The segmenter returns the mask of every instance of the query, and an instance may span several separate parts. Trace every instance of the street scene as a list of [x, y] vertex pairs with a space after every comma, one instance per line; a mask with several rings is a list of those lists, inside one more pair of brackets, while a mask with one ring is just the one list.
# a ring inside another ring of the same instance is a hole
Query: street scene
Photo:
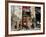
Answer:
[[11, 8], [11, 30], [14, 31], [19, 31], [24, 30], [22, 31], [29, 30], [40, 30], [41, 24], [40, 25], [41, 21], [41, 15], [40, 11], [41, 13], [41, 8], [40, 7], [30, 6], [18, 6], [12, 5]]

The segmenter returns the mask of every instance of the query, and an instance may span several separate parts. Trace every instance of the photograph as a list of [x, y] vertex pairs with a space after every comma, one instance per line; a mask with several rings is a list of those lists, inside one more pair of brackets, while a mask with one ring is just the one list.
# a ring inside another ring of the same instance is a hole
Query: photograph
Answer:
[[11, 5], [11, 29], [12, 31], [16, 31], [27, 30], [40, 30], [41, 23], [40, 25], [41, 22], [41, 18], [40, 20], [41, 14], [41, 7], [28, 6], [21, 6]]
[[45, 19], [45, 14], [44, 10], [45, 6], [44, 7], [45, 4], [44, 3], [34, 2], [23, 2], [19, 1], [21, 2], [15, 1], [9, 1], [8, 0], [7, 5], [6, 11], [7, 9], [6, 14], [7, 18], [6, 16], [7, 19], [6, 20], [7, 27], [6, 25], [7, 33], [9, 35], [33, 35], [37, 34], [35, 35], [40, 34], [44, 34], [45, 30], [44, 32], [45, 27], [44, 29], [45, 26], [44, 23], [45, 25], [44, 21], [45, 23], [44, 17]]

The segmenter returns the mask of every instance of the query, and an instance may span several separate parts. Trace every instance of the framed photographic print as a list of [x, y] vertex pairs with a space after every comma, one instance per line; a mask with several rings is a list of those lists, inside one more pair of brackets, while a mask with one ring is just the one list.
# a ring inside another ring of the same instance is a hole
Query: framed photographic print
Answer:
[[5, 24], [6, 28], [6, 33], [5, 31], [6, 35], [18, 35], [16, 36], [21, 35], [31, 35], [44, 34], [45, 32], [45, 6], [44, 2], [39, 3], [41, 2], [29, 2], [17, 1], [9, 1], [7, 2], [6, 3], [6, 7], [5, 18], [6, 18], [5, 22], [6, 26]]

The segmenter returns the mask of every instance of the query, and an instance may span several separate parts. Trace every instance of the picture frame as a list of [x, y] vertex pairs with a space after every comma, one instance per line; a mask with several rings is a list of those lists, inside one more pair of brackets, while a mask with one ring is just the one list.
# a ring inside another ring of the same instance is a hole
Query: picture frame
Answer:
[[[5, 34], [6, 36], [38, 35], [38, 34], [44, 34], [45, 33], [45, 3], [44, 2], [7, 1], [5, 2]], [[35, 21], [31, 21], [32, 22], [28, 21], [29, 18], [30, 18], [30, 20], [31, 20], [32, 16]], [[19, 22], [20, 23], [22, 22], [22, 25], [19, 25], [18, 22], [19, 20], [22, 20], [21, 22]], [[18, 19], [18, 21], [15, 23], [13, 22], [13, 20], [17, 20]], [[23, 19], [25, 19], [26, 22], [26, 24], [24, 24], [25, 22], [23, 22]], [[28, 22], [30, 22], [31, 23], [31, 25], [28, 25]], [[15, 30], [14, 28], [13, 25], [15, 26]], [[18, 26], [15, 26], [15, 24]], [[15, 14], [15, 16], [13, 16]], [[15, 19], [14, 17], [16, 17]], [[23, 12], [25, 12], [23, 13]], [[33, 12], [35, 12], [33, 13]], [[26, 14], [24, 15], [24, 14]], [[14, 12], [15, 11], [15, 12]], [[14, 14], [13, 14], [14, 13]], [[37, 16], [38, 16], [38, 17]], [[31, 17], [31, 18], [30, 17]], [[35, 17], [36, 17], [36, 18]], [[40, 31], [41, 30], [41, 31]]]

